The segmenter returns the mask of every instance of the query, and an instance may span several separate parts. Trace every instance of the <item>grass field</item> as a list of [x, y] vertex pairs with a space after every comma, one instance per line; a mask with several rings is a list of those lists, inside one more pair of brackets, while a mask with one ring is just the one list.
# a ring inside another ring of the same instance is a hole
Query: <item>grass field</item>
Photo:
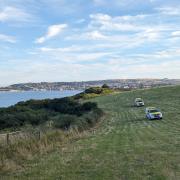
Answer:
[[[66, 179], [71, 180], [75, 179], [82, 180], [94, 179], [111, 180], [109, 179], [118, 180], [152, 180], [176, 180], [180, 179], [180, 86], [172, 87], [159, 88], [148, 90], [141, 90], [129, 92], [125, 92], [120, 94], [104, 96], [93, 99], [106, 112], [106, 116], [98, 126], [95, 131], [87, 132], [83, 137], [76, 141], [70, 143], [48, 154], [41, 157], [37, 157], [33, 160], [27, 162], [25, 168], [16, 173], [12, 173], [8, 175], [4, 175], [1, 179], [22, 179], [45, 180]], [[132, 106], [135, 97], [142, 97], [144, 100], [146, 105], [159, 107], [163, 113], [164, 117], [163, 120], [159, 120], [149, 121], [145, 119], [144, 108], [137, 108]]]

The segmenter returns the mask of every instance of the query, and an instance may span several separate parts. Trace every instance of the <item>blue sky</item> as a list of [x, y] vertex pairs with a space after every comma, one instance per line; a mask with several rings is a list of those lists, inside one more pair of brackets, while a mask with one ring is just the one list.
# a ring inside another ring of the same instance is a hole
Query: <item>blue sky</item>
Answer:
[[94, 0], [0, 0], [0, 85], [7, 85], [15, 83], [27, 82], [56, 81], [74, 81], [124, 78], [180, 78], [180, 0], [174, 0]]

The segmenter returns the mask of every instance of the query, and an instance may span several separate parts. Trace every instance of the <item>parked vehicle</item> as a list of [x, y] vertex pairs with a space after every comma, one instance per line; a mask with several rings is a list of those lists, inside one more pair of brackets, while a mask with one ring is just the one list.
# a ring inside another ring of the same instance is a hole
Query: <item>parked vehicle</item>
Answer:
[[136, 98], [134, 102], [134, 104], [137, 108], [138, 107], [144, 106], [144, 102], [142, 98]]
[[146, 118], [150, 120], [157, 119], [162, 119], [163, 117], [162, 112], [158, 109], [154, 107], [148, 107], [145, 109], [146, 117]]

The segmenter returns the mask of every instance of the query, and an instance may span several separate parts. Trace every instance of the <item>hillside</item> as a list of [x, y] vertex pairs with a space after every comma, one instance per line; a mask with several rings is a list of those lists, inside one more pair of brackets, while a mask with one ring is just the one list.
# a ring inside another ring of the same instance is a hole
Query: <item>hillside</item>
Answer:
[[180, 83], [180, 79], [112, 79], [108, 80], [103, 80], [89, 81], [69, 82], [50, 82], [30, 83], [26, 83], [14, 84], [7, 87], [0, 87], [0, 91], [5, 91], [16, 90], [20, 91], [45, 90], [58, 90], [75, 89], [80, 90], [84, 89], [88, 87], [101, 86], [104, 84], [107, 84], [112, 87], [117, 88], [121, 88], [128, 87], [133, 88], [152, 87], [164, 86], [171, 85], [179, 85]]
[[[179, 144], [180, 136], [180, 86], [174, 87], [158, 88], [147, 90], [141, 90], [112, 95], [98, 97], [92, 100], [98, 103], [98, 106], [102, 108], [106, 113], [106, 116], [94, 131], [89, 131], [81, 138], [78, 141], [72, 142], [64, 147], [41, 157], [39, 157], [27, 162], [26, 167], [24, 170], [4, 176], [4, 179], [10, 179], [14, 176], [14, 179], [67, 179], [123, 179], [133, 180], [146, 179], [180, 179], [180, 148]], [[162, 111], [164, 115], [163, 120], [159, 120], [149, 121], [145, 119], [144, 108], [136, 108], [132, 106], [133, 101], [135, 97], [142, 97], [145, 101], [146, 105], [159, 107]]]

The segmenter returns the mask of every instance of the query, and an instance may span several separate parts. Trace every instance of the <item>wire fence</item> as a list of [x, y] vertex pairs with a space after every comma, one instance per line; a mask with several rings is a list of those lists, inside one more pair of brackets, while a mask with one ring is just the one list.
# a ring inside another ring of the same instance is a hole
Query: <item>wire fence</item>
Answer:
[[94, 134], [95, 132], [94, 128], [89, 129], [89, 130], [83, 128], [82, 127], [80, 132], [77, 127], [76, 127], [65, 130], [63, 131], [59, 129], [49, 129], [45, 128], [39, 129], [28, 129], [21, 131], [12, 132], [0, 134], [0, 147], [2, 147], [8, 145], [14, 144], [22, 141], [31, 140], [33, 139], [38, 141], [39, 140], [40, 140], [45, 136], [52, 133], [53, 132], [62, 132], [65, 134], [75, 138], [78, 137], [85, 136], [83, 135], [88, 135], [89, 133]]
[[0, 144], [1, 146], [6, 145], [13, 144], [23, 140], [25, 140], [34, 139], [32, 138], [39, 140], [41, 139], [42, 132], [41, 131], [37, 131], [38, 130], [34, 131], [29, 131], [25, 132], [23, 131], [19, 131], [8, 133], [0, 134]]

